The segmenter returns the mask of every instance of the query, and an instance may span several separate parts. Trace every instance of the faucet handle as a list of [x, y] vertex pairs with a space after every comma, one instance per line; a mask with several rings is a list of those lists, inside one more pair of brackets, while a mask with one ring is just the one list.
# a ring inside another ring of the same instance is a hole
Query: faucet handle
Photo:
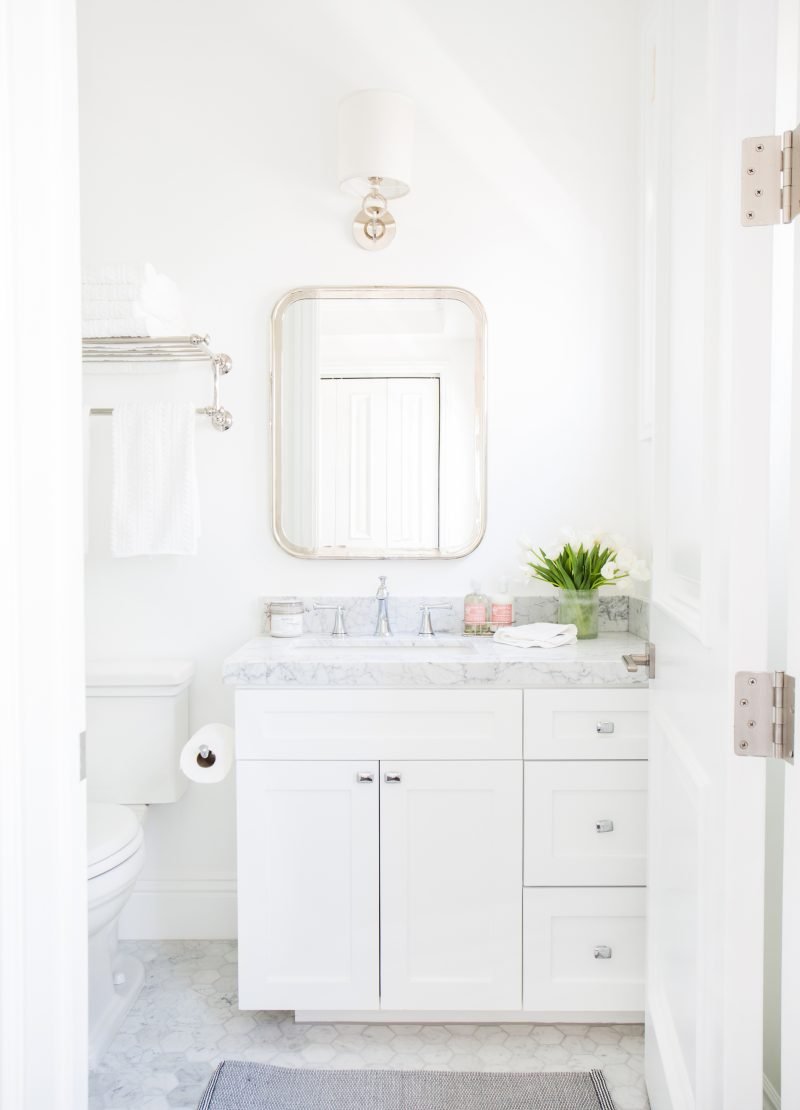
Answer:
[[315, 602], [313, 608], [316, 610], [328, 610], [335, 611], [334, 625], [331, 635], [334, 637], [343, 637], [347, 635], [344, 620], [344, 607], [342, 604], [334, 605], [322, 605]]
[[431, 610], [436, 609], [443, 609], [452, 610], [452, 605], [449, 603], [422, 603], [419, 608], [422, 615], [420, 623], [419, 636], [434, 636], [435, 634], [432, 624], [431, 617]]

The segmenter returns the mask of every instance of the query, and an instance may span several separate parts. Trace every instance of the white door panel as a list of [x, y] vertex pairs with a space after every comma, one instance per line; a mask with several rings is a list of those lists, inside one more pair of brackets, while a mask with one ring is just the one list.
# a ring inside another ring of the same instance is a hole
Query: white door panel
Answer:
[[439, 378], [434, 378], [387, 379], [387, 436], [386, 451], [387, 488], [387, 545], [393, 549], [433, 549], [439, 546]]
[[521, 1008], [522, 768], [520, 761], [381, 762], [381, 1006], [388, 1010], [516, 1010]]
[[439, 539], [439, 462], [440, 440], [439, 378], [362, 377], [323, 378], [319, 383], [320, 450], [317, 477], [321, 494], [319, 501], [319, 533], [323, 546], [341, 546], [364, 550], [438, 548]]
[[776, 0], [738, 0], [721, 6], [708, 0], [653, 0], [646, 13], [645, 37], [650, 95], [646, 104], [645, 244], [650, 300], [645, 306], [643, 349], [651, 360], [643, 373], [653, 379], [654, 534], [651, 636], [657, 647], [657, 676], [652, 685], [649, 778], [647, 1041], [647, 1083], [653, 1110], [751, 1110], [761, 1105], [764, 766], [759, 761], [736, 759], [732, 744], [733, 676], [737, 669], [767, 669], [770, 403], [771, 233], [739, 226], [740, 139], [774, 130]]
[[244, 1009], [374, 1009], [379, 1005], [378, 762], [276, 762], [239, 760], [237, 770], [239, 951], [240, 1006]]

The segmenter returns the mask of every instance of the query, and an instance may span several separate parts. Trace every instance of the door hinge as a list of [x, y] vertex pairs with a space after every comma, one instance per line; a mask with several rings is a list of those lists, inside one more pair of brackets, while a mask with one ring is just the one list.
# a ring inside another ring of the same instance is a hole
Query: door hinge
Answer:
[[782, 136], [766, 136], [746, 138], [742, 144], [742, 226], [762, 226], [790, 222], [800, 213], [800, 125], [793, 131], [785, 131]]
[[735, 680], [734, 741], [736, 755], [766, 757], [793, 761], [795, 702], [795, 678], [779, 671], [774, 673], [764, 672], [736, 672]]

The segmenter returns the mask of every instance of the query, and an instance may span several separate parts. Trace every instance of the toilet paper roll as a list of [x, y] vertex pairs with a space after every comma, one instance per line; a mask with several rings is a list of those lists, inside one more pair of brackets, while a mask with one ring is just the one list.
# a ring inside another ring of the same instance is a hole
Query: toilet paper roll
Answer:
[[225, 724], [213, 723], [204, 726], [194, 733], [181, 750], [179, 765], [182, 772], [191, 781], [203, 784], [212, 784], [222, 781], [232, 768], [234, 756], [234, 730]]

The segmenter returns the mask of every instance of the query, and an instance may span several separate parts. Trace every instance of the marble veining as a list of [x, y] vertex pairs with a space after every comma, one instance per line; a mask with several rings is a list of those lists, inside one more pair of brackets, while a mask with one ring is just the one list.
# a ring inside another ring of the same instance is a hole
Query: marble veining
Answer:
[[629, 597], [628, 628], [631, 633], [641, 637], [645, 640], [649, 640], [649, 625], [650, 621], [649, 602], [643, 599], [634, 597]]
[[617, 1110], [648, 1110], [644, 1076], [644, 1042], [642, 1025], [530, 1024], [296, 1024], [290, 1012], [240, 1012], [237, 1005], [235, 941], [200, 941], [122, 942], [122, 949], [135, 953], [147, 969], [144, 988], [96, 1071], [90, 1075], [89, 1110], [194, 1110], [212, 1070], [223, 1059], [252, 1060], [287, 1067], [365, 1068], [503, 1071], [603, 1070]]
[[263, 636], [250, 641], [223, 661], [223, 676], [227, 685], [289, 688], [338, 686], [384, 688], [456, 688], [489, 686], [503, 688], [646, 687], [648, 680], [644, 668], [630, 674], [622, 661], [622, 654], [643, 651], [643, 640], [626, 632], [612, 632], [569, 646], [552, 649], [520, 648], [498, 644], [488, 637], [474, 637], [443, 651], [444, 636], [436, 648], [427, 649], [425, 642], [404, 649], [388, 648], [379, 640], [360, 640], [357, 653], [328, 638], [329, 649], [321, 648], [319, 636], [282, 639]]

